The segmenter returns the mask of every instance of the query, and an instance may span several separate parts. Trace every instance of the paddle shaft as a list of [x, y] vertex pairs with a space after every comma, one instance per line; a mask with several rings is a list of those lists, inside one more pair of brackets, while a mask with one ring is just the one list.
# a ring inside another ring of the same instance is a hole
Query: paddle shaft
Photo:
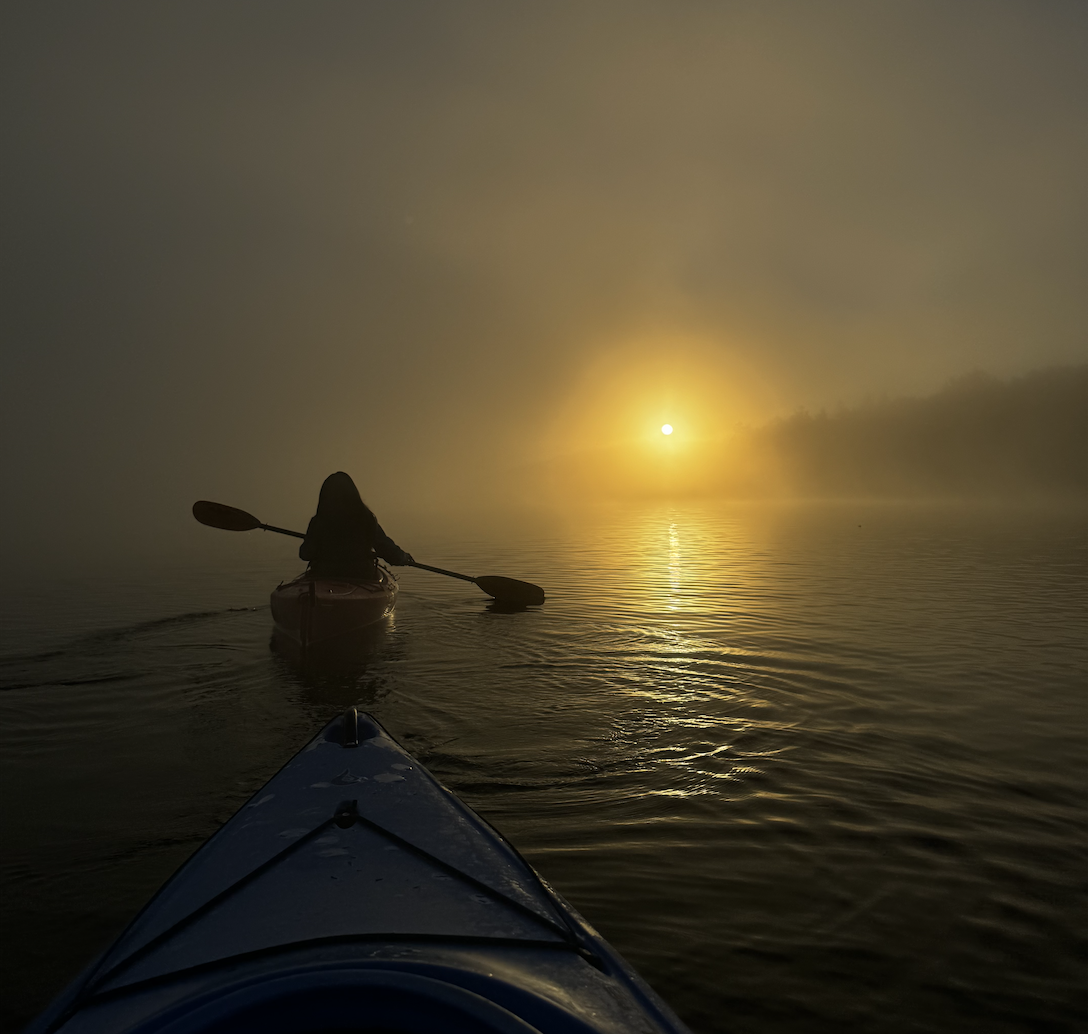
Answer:
[[538, 606], [544, 604], [545, 596], [543, 588], [534, 584], [501, 576], [484, 576], [472, 577], [456, 572], [419, 563], [412, 560], [409, 565], [432, 572], [470, 582], [474, 584], [484, 592], [502, 603], [524, 606]]
[[477, 582], [475, 578], [466, 575], [413, 561], [411, 564], [407, 565], [426, 570], [432, 572], [464, 580], [473, 583]]
[[306, 539], [306, 534], [295, 531], [281, 528], [265, 524], [259, 524], [259, 528], [263, 530], [274, 532], [301, 539]]

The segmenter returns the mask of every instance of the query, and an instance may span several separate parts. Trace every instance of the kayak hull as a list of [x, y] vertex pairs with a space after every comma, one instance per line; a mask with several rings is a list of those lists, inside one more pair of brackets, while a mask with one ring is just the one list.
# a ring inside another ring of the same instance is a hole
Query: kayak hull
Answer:
[[380, 621], [393, 612], [398, 589], [395, 577], [383, 568], [379, 568], [377, 581], [349, 579], [317, 578], [308, 572], [290, 582], [281, 584], [271, 593], [271, 609], [277, 635], [299, 649], [342, 643], [361, 630]]
[[244, 1030], [289, 1034], [320, 1030], [389, 1031], [409, 1034], [689, 1034], [683, 1024], [615, 951], [490, 826], [431, 776], [369, 717], [350, 710], [301, 751], [174, 875], [116, 942], [29, 1029], [28, 1034], [213, 1034]]

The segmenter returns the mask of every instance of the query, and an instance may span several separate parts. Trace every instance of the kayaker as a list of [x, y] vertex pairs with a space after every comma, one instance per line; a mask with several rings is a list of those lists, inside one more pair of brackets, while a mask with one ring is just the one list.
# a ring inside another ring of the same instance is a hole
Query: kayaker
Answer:
[[350, 476], [342, 471], [326, 477], [320, 491], [317, 512], [309, 523], [305, 539], [299, 549], [299, 558], [308, 562], [310, 571], [318, 577], [347, 577], [369, 580], [377, 578], [376, 560], [380, 558], [393, 565], [401, 566], [413, 563], [413, 558], [385, 534], [372, 511], [366, 506]]

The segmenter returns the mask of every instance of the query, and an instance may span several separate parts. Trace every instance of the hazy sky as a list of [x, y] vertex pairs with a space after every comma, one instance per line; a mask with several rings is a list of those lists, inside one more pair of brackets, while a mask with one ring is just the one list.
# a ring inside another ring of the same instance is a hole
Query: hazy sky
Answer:
[[88, 536], [176, 528], [197, 496], [243, 505], [276, 522], [304, 522], [325, 473], [347, 468], [379, 512], [507, 485], [544, 456], [595, 436], [621, 438], [675, 408], [718, 426], [885, 393], [926, 392], [975, 367], [1000, 375], [1085, 358], [1088, 6], [1077, 0], [828, 0], [721, 2], [244, 2], [22, 3], [4, 5], [4, 210], [3, 446], [7, 548], [78, 538], [73, 513]]

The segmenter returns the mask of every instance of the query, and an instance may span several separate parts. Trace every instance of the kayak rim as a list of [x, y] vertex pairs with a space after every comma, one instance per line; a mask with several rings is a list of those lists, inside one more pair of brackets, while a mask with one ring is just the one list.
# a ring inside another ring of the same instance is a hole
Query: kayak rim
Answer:
[[[43, 1034], [58, 1030], [82, 1010], [124, 999], [145, 991], [257, 963], [323, 949], [350, 948], [357, 945], [414, 945], [456, 949], [460, 947], [576, 955], [602, 973], [615, 977], [622, 968], [609, 966], [599, 957], [569, 943], [551, 940], [410, 933], [406, 934], [350, 934], [296, 941], [234, 955], [104, 990], [85, 989], [45, 1028]], [[331, 968], [327, 962], [317, 963], [301, 961], [288, 969], [278, 968], [266, 975], [251, 975], [217, 988], [199, 1001], [187, 1003], [185, 1013], [199, 1013], [201, 1005], [215, 1005], [218, 1014], [236, 993], [274, 983], [277, 987], [293, 977], [312, 972], [311, 989], [324, 993], [337, 982], [355, 988], [372, 982], [381, 989], [393, 982], [414, 976], [427, 977], [446, 968], [427, 961], [377, 959], [371, 962], [348, 959]], [[206, 1029], [196, 1017], [178, 1027], [160, 1015], [146, 1021], [126, 1034], [196, 1034]], [[440, 981], [443, 987], [466, 990], [463, 971], [448, 970], [452, 978]], [[657, 1012], [656, 1003], [641, 995], [638, 987], [630, 987], [646, 1009]], [[124, 967], [105, 973], [93, 983], [101, 984], [120, 974]], [[490, 1034], [491, 1028], [472, 1028], [472, 1034]], [[397, 1028], [397, 1034], [412, 1034], [413, 1027]], [[515, 988], [516, 993], [537, 997], [525, 988]], [[525, 1034], [539, 1034], [536, 1027], [524, 1027]], [[569, 1034], [581, 1034], [579, 1028], [571, 1026]], [[587, 1026], [584, 1034], [596, 1034]], [[351, 979], [336, 980], [337, 974]]]
[[[71, 1004], [71, 1012], [90, 1005], [125, 997], [131, 993], [171, 983], [180, 978], [199, 976], [239, 965], [317, 949], [348, 947], [358, 944], [386, 945], [407, 944], [423, 944], [445, 947], [490, 947], [500, 949], [525, 949], [577, 954], [602, 972], [608, 972], [602, 961], [594, 956], [592, 961], [580, 950], [568, 943], [542, 939], [537, 941], [522, 938], [410, 933], [381, 933], [377, 934], [344, 934], [285, 943], [234, 955], [111, 988], [90, 991]], [[345, 968], [384, 970], [404, 968], [404, 962], [394, 967], [383, 960], [372, 964], [356, 963]], [[117, 971], [111, 971], [104, 975], [107, 980], [123, 971], [119, 967]], [[67, 1014], [56, 1022], [60, 1024], [72, 1013]]]
[[[196, 998], [176, 1002], [124, 1030], [126, 1034], [233, 1034], [238, 1030], [260, 1029], [263, 1034], [292, 1034], [324, 1032], [372, 1031], [390, 1034], [500, 1034], [598, 1034], [595, 1028], [564, 1012], [533, 990], [508, 983], [504, 978], [478, 973], [466, 980], [465, 973], [440, 965], [370, 965], [353, 961], [334, 964], [310, 962], [273, 972], [249, 975]], [[359, 993], [367, 994], [365, 1026], [360, 1028]], [[298, 1026], [300, 1012], [305, 1022]]]

